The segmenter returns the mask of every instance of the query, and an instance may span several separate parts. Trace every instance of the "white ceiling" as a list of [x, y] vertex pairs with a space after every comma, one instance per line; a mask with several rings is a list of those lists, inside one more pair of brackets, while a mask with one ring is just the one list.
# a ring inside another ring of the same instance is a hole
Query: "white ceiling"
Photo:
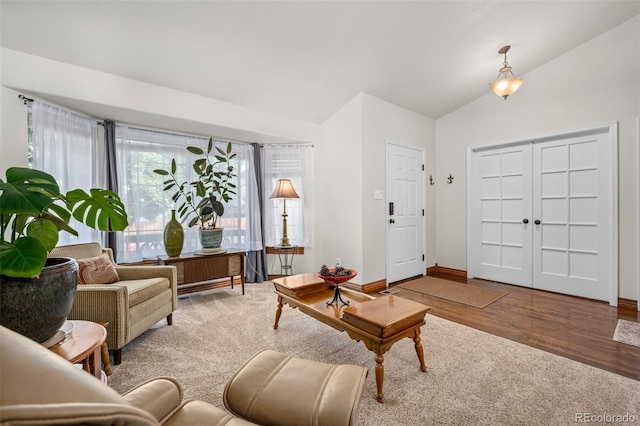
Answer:
[[516, 75], [520, 76], [640, 13], [640, 1], [337, 1], [123, 1], [15, 1], [1, 0], [0, 44], [7, 48], [306, 121], [321, 123], [361, 91], [432, 118], [436, 119], [487, 93], [489, 83], [495, 79], [503, 59], [497, 52], [504, 44], [513, 45], [507, 58]]

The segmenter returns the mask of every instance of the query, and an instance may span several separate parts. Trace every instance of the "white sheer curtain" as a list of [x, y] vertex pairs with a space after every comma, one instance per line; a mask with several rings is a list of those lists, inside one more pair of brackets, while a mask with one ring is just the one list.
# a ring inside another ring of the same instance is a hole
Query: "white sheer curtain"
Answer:
[[[63, 193], [78, 188], [88, 192], [91, 188], [104, 187], [103, 149], [98, 137], [98, 126], [96, 120], [82, 116], [64, 109], [35, 100], [31, 106], [32, 139], [33, 147], [33, 167], [55, 176]], [[58, 245], [97, 241], [103, 243], [102, 233], [72, 219], [71, 226], [79, 233], [77, 237], [65, 232], [60, 233]]]
[[287, 199], [287, 234], [291, 244], [306, 247], [312, 246], [313, 202], [313, 179], [314, 175], [313, 162], [313, 144], [270, 144], [263, 146], [262, 153], [264, 184], [263, 191], [265, 203], [265, 242], [267, 246], [273, 246], [279, 244], [282, 234], [282, 224], [283, 200], [273, 200], [269, 198], [274, 189], [278, 179], [290, 179], [300, 199]]
[[[118, 262], [131, 262], [154, 258], [158, 255], [164, 255], [163, 238], [164, 227], [170, 219], [170, 211], [174, 207], [171, 199], [172, 191], [163, 192], [163, 182], [166, 178], [154, 173], [154, 169], [170, 170], [171, 160], [176, 159], [179, 182], [194, 180], [192, 165], [194, 157], [185, 148], [189, 146], [197, 146], [206, 149], [209, 138], [204, 137], [117, 125], [116, 130], [116, 142], [118, 163], [119, 193], [127, 209], [130, 225], [123, 233], [118, 233]], [[237, 154], [234, 160], [238, 177], [236, 178], [237, 196], [229, 203], [225, 204], [225, 213], [218, 224], [224, 228], [222, 247], [228, 249], [256, 250], [261, 248], [261, 234], [250, 226], [252, 220], [256, 220], [252, 210], [257, 203], [257, 187], [253, 165], [253, 159], [250, 144], [233, 143], [233, 152]], [[183, 253], [194, 252], [200, 249], [197, 227], [189, 228], [185, 226], [185, 238]], [[224, 149], [228, 143], [224, 141], [215, 141], [216, 146]]]

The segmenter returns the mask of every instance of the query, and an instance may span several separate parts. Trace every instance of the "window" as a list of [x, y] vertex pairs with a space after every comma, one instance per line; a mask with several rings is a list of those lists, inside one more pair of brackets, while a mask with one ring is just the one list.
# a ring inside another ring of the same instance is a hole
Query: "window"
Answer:
[[[178, 181], [190, 181], [194, 179], [192, 167], [193, 157], [185, 148], [189, 146], [207, 147], [208, 138], [121, 126], [116, 126], [116, 148], [118, 159], [119, 193], [128, 210], [130, 226], [123, 232], [118, 234], [118, 261], [129, 262], [152, 258], [165, 254], [163, 243], [164, 226], [169, 220], [173, 204], [171, 191], [163, 191], [163, 177], [153, 172], [154, 169], [170, 170], [172, 158], [176, 160]], [[255, 243], [256, 238], [248, 224], [252, 202], [251, 192], [257, 193], [255, 176], [253, 172], [253, 159], [252, 148], [249, 144], [233, 143], [233, 152], [237, 154], [233, 161], [237, 174], [236, 180], [237, 194], [231, 202], [225, 204], [225, 212], [218, 225], [224, 228], [223, 247], [228, 248], [251, 250], [261, 249], [261, 236], [257, 236], [258, 248]], [[185, 226], [185, 236], [183, 252], [194, 252], [200, 249], [199, 237], [197, 227], [189, 228]], [[227, 142], [216, 141], [216, 146], [225, 149]]]
[[272, 144], [263, 146], [262, 153], [264, 182], [263, 197], [265, 204], [264, 224], [265, 240], [267, 246], [273, 246], [279, 244], [282, 236], [282, 224], [283, 200], [269, 200], [278, 179], [290, 179], [293, 186], [300, 198], [296, 199], [288, 199], [286, 203], [287, 219], [287, 234], [291, 244], [310, 248], [312, 241], [313, 205], [313, 144]]

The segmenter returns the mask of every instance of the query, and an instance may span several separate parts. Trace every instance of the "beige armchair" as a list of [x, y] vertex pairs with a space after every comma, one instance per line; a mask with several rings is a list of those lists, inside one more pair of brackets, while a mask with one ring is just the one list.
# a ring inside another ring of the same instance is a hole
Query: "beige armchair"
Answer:
[[334, 365], [293, 358], [272, 350], [261, 351], [253, 357], [231, 378], [224, 391], [225, 410], [203, 401], [183, 399], [183, 388], [175, 379], [168, 377], [154, 378], [121, 395], [91, 375], [35, 342], [0, 325], [0, 425], [160, 425], [216, 425], [237, 426], [257, 424], [276, 426], [333, 426], [352, 425], [355, 421], [367, 370], [361, 366], [349, 365]]
[[57, 247], [50, 252], [50, 257], [68, 257], [78, 259], [84, 259], [99, 256], [105, 252], [114, 265], [120, 280], [110, 284], [87, 284], [79, 285], [69, 319], [85, 320], [103, 323], [107, 322], [107, 343], [109, 350], [113, 351], [114, 364], [120, 364], [123, 347], [165, 317], [168, 325], [172, 325], [172, 313], [177, 307], [177, 272], [175, 266], [122, 266], [115, 263], [111, 249], [101, 247], [100, 243], [84, 243]]

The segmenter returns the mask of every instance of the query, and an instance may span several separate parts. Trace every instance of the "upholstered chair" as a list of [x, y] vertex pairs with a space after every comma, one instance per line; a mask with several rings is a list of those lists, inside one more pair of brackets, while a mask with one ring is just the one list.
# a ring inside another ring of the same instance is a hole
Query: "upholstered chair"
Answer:
[[[177, 309], [177, 269], [173, 266], [125, 266], [116, 264], [111, 249], [101, 247], [100, 243], [85, 243], [56, 247], [50, 252], [50, 257], [68, 257], [76, 259], [80, 266], [80, 280], [84, 276], [89, 280], [97, 283], [79, 284], [69, 319], [86, 320], [106, 324], [108, 349], [113, 352], [114, 364], [121, 364], [122, 348], [159, 321], [166, 318], [167, 324], [172, 325], [172, 313]], [[98, 262], [99, 266], [95, 268], [101, 273], [91, 274], [89, 269]], [[103, 273], [105, 269], [110, 270], [111, 274]]]
[[225, 388], [223, 397], [226, 410], [200, 400], [184, 399], [184, 391], [179, 382], [170, 376], [150, 379], [121, 395], [97, 378], [77, 367], [43, 346], [0, 325], [0, 426], [27, 425], [179, 425], [246, 426], [256, 424], [275, 426], [347, 426], [355, 423], [367, 370], [363, 367], [354, 365], [334, 365], [289, 357], [273, 350], [260, 351], [244, 364], [230, 380]]

